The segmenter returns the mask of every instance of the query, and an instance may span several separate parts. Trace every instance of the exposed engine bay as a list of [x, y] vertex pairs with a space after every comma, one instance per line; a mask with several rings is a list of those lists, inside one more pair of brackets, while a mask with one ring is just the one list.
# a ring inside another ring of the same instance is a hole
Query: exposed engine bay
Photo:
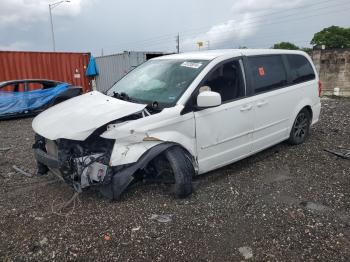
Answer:
[[[104, 183], [106, 182], [106, 176], [109, 171], [109, 161], [111, 152], [114, 144], [114, 140], [102, 138], [98, 135], [104, 130], [98, 129], [84, 141], [77, 141], [65, 139], [59, 139], [55, 141], [46, 139], [37, 135], [33, 148], [36, 149], [36, 153], [44, 157], [44, 153], [53, 158], [53, 159], [57, 159], [57, 163], [51, 162], [37, 157], [38, 163], [41, 169], [39, 167], [39, 172], [43, 173], [47, 172], [49, 168], [54, 170], [53, 172], [59, 173], [66, 182], [72, 185], [77, 192], [79, 192], [83, 189], [93, 185]], [[44, 164], [47, 168], [43, 167]]]

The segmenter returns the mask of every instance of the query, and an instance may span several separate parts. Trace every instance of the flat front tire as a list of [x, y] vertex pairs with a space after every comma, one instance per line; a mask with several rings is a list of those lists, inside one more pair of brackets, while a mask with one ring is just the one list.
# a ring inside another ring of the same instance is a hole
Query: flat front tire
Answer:
[[182, 198], [186, 197], [192, 193], [192, 178], [194, 175], [194, 168], [191, 160], [184, 150], [177, 146], [175, 146], [170, 148], [165, 152], [165, 156], [169, 163], [172, 169], [174, 177], [175, 182], [172, 187], [172, 193], [178, 198]]

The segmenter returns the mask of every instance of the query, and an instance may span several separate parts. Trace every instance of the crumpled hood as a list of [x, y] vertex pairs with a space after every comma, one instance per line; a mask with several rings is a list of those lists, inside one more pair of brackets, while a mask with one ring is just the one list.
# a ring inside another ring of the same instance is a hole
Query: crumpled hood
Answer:
[[83, 141], [98, 128], [114, 120], [139, 112], [144, 109], [147, 105], [132, 103], [107, 96], [97, 91], [93, 91], [77, 97], [68, 100], [48, 109], [37, 116], [33, 121], [32, 126], [35, 132], [42, 136], [51, 140], [55, 140], [61, 138]]

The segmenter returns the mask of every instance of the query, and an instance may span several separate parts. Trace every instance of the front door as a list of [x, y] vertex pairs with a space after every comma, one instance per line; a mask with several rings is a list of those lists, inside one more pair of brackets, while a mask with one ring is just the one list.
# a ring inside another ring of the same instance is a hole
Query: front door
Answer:
[[253, 121], [254, 113], [251, 98], [246, 98], [245, 84], [239, 60], [232, 60], [220, 64], [212, 70], [204, 80], [201, 85], [205, 90], [209, 90], [220, 93], [222, 98], [222, 104], [218, 107], [202, 109], [195, 112], [197, 150], [199, 169], [199, 173], [203, 173], [215, 169], [233, 162], [245, 157], [251, 152], [251, 134], [253, 130]]

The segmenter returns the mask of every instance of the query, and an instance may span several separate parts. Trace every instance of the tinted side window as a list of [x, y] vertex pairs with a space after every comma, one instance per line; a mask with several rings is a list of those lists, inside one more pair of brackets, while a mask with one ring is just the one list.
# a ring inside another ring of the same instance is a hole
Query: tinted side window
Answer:
[[299, 83], [315, 79], [315, 74], [312, 67], [310, 63], [304, 56], [300, 55], [287, 55], [287, 59], [290, 67], [291, 73], [291, 79], [292, 83]]
[[273, 55], [269, 56], [264, 56], [248, 57], [249, 65], [249, 69], [252, 77], [253, 83], [254, 93], [260, 93], [279, 88], [284, 86], [287, 82], [287, 77], [282, 58], [280, 55]]
[[[245, 96], [245, 88], [239, 61], [231, 61], [223, 64], [216, 68], [213, 72], [209, 73], [204, 82], [202, 87], [207, 87], [203, 89], [205, 90], [209, 88], [211, 89], [209, 90], [220, 93], [221, 97], [223, 103], [229, 101], [237, 99]], [[199, 92], [203, 91], [200, 88]]]

